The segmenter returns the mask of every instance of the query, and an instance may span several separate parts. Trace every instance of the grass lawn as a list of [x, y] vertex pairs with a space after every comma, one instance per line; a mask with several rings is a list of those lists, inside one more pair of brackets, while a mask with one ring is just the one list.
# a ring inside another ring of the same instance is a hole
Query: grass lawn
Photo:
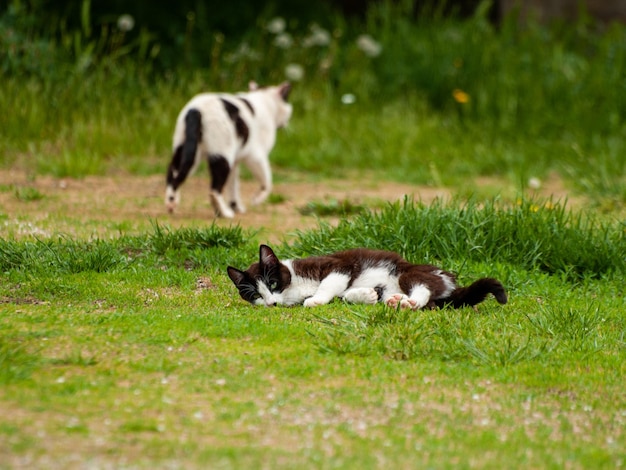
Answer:
[[6, 239], [1, 242], [0, 391], [0, 456], [7, 467], [261, 468], [330, 467], [366, 468], [465, 467], [499, 468], [504, 464], [520, 468], [615, 468], [624, 464], [626, 436], [625, 351], [624, 228], [602, 221], [590, 223], [558, 205], [538, 208], [537, 200], [514, 204], [458, 202], [423, 204], [407, 201], [347, 218], [342, 223], [299, 232], [291, 243], [274, 246], [281, 256], [299, 256], [357, 245], [385, 247], [400, 252], [414, 262], [436, 262], [458, 272], [462, 284], [483, 274], [500, 278], [509, 290], [510, 302], [501, 307], [492, 298], [475, 309], [405, 312], [377, 306], [352, 306], [338, 302], [319, 308], [256, 308], [241, 301], [225, 273], [225, 265], [247, 266], [257, 255], [257, 237], [239, 227], [172, 228], [156, 225], [142, 235], [114, 235], [89, 241], [67, 237]]

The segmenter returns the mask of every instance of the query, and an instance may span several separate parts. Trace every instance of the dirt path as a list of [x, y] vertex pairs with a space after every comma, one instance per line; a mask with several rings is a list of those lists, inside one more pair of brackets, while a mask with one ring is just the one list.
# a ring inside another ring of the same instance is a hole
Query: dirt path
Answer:
[[[191, 226], [196, 227], [212, 223], [215, 219], [208, 201], [208, 179], [196, 174], [183, 185], [181, 205], [173, 216], [166, 212], [163, 200], [164, 192], [164, 179], [163, 175], [143, 176], [120, 175], [112, 176], [90, 176], [82, 179], [56, 178], [49, 176], [30, 178], [22, 172], [0, 170], [0, 205], [4, 220], [0, 219], [0, 236], [24, 236], [28, 234], [46, 236], [62, 233], [78, 236], [105, 236], [112, 232], [132, 233], [146, 229], [154, 222], [173, 227]], [[266, 203], [260, 206], [248, 206], [248, 211], [231, 221], [219, 219], [218, 224], [224, 226], [235, 224], [261, 231], [258, 238], [270, 242], [281, 241], [296, 229], [305, 229], [317, 226], [316, 217], [303, 215], [297, 210], [312, 201], [348, 200], [353, 203], [373, 204], [380, 205], [382, 201], [402, 200], [406, 194], [426, 202], [438, 197], [450, 197], [450, 191], [388, 182], [377, 182], [371, 179], [277, 182], [273, 193], [280, 202]], [[245, 204], [249, 202], [256, 188], [252, 182], [244, 181], [242, 191]]]

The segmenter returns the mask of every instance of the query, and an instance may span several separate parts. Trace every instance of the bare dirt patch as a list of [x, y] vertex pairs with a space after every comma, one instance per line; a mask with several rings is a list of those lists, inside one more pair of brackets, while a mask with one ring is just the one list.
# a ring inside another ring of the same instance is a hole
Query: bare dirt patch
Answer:
[[[144, 228], [153, 223], [174, 227], [201, 226], [216, 222], [223, 226], [238, 225], [260, 231], [260, 236], [272, 241], [281, 240], [294, 230], [315, 227], [318, 223], [315, 217], [302, 215], [298, 209], [311, 201], [349, 200], [354, 203], [368, 204], [400, 200], [406, 195], [427, 201], [451, 195], [447, 190], [385, 182], [377, 182], [372, 179], [348, 180], [277, 182], [272, 193], [279, 196], [280, 202], [252, 206], [248, 203], [246, 212], [232, 220], [216, 219], [208, 199], [208, 179], [199, 175], [190, 178], [183, 187], [181, 205], [174, 214], [167, 214], [164, 203], [164, 179], [162, 175], [142, 176], [124, 175], [102, 176], [89, 176], [81, 179], [59, 178], [48, 176], [29, 177], [22, 172], [0, 171], [0, 204], [7, 217], [0, 226], [0, 231], [17, 235], [50, 235], [61, 232], [76, 235], [102, 234], [115, 229], [127, 231]], [[242, 189], [244, 203], [249, 202], [257, 188], [253, 182], [243, 180]], [[41, 195], [36, 201], [19, 198], [17, 188], [31, 188]], [[77, 232], [76, 226], [86, 229], [84, 233]]]
[[[79, 179], [44, 176], [30, 177], [24, 172], [12, 170], [0, 171], [0, 235], [21, 237], [31, 235], [44, 237], [59, 234], [84, 237], [116, 235], [120, 233], [138, 233], [149, 228], [153, 223], [174, 228], [183, 227], [202, 227], [215, 221], [221, 226], [238, 225], [258, 231], [260, 241], [276, 242], [287, 239], [294, 231], [317, 227], [317, 217], [302, 215], [298, 209], [313, 201], [347, 200], [352, 203], [379, 206], [386, 201], [402, 200], [406, 196], [427, 202], [440, 198], [450, 198], [454, 190], [412, 185], [377, 180], [373, 177], [357, 177], [350, 179], [325, 180], [321, 182], [294, 179], [292, 175], [276, 183], [272, 193], [281, 201], [254, 206], [248, 204], [257, 188], [252, 181], [242, 181], [242, 192], [248, 211], [232, 220], [216, 219], [208, 200], [208, 177], [196, 175], [188, 179], [182, 189], [182, 203], [174, 214], [167, 214], [164, 203], [164, 175], [139, 176], [131, 175], [90, 176]], [[558, 198], [567, 197], [567, 192], [558, 178], [554, 178], [542, 188], [540, 196], [553, 195]], [[483, 178], [470, 183], [474, 187], [502, 188], [506, 191], [506, 184], [499, 180]], [[339, 218], [324, 218], [331, 223], [337, 223]], [[26, 193], [37, 197], [23, 197]]]

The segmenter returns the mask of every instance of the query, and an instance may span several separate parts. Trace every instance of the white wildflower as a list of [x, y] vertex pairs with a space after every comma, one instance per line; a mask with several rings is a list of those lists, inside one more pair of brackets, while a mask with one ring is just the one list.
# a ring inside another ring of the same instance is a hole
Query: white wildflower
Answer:
[[303, 46], [307, 48], [315, 46], [326, 46], [330, 44], [331, 40], [331, 36], [329, 32], [316, 24], [312, 24], [310, 28], [311, 32], [303, 41]]
[[285, 68], [285, 75], [289, 80], [294, 81], [299, 81], [303, 79], [305, 73], [304, 69], [301, 65], [293, 63], [289, 63]]
[[275, 38], [273, 42], [276, 47], [283, 49], [288, 49], [292, 46], [293, 42], [293, 40], [292, 36], [288, 33], [279, 33]]
[[356, 101], [356, 99], [355, 95], [350, 93], [345, 93], [347, 94], [342, 95], [341, 100], [342, 103], [347, 105], [352, 104]]
[[368, 34], [362, 34], [356, 39], [357, 47], [360, 49], [369, 57], [377, 57], [382, 51], [382, 45], [379, 43]]
[[528, 181], [528, 184], [529, 188], [534, 189], [539, 189], [541, 186], [541, 182], [539, 178], [535, 177], [531, 177]]
[[284, 19], [280, 17], [275, 17], [277, 18], [274, 18], [268, 23], [266, 27], [269, 32], [273, 34], [279, 34], [284, 32], [286, 27], [286, 23]]
[[118, 18], [117, 22], [117, 26], [120, 31], [125, 32], [131, 31], [134, 27], [135, 23], [134, 17], [129, 14], [123, 14]]

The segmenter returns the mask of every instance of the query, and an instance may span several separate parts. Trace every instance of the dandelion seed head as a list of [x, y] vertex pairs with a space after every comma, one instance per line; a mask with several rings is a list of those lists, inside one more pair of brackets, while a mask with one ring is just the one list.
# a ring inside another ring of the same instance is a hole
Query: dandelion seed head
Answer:
[[123, 14], [118, 18], [117, 22], [117, 26], [120, 31], [125, 32], [131, 31], [134, 27], [135, 23], [134, 17], [129, 14]]
[[541, 182], [539, 178], [535, 177], [531, 177], [528, 181], [528, 187], [532, 189], [539, 189], [541, 186]]
[[350, 93], [345, 93], [347, 94], [342, 95], [341, 100], [342, 103], [347, 105], [352, 104], [356, 101], [356, 99], [355, 95]]
[[331, 36], [329, 32], [318, 25], [313, 23], [310, 28], [310, 34], [304, 39], [302, 44], [306, 48], [317, 46], [326, 46], [330, 44], [331, 40]]
[[279, 34], [284, 32], [286, 27], [286, 21], [281, 17], [276, 17], [269, 21], [269, 22], [266, 26], [267, 29], [270, 33], [275, 34]]
[[376, 41], [373, 37], [368, 34], [363, 34], [358, 37], [356, 41], [357, 47], [365, 53], [369, 57], [376, 57], [380, 55], [382, 51], [382, 45]]
[[279, 48], [284, 49], [289, 49], [293, 44], [293, 40], [290, 34], [288, 33], [279, 33], [275, 38], [273, 42], [274, 45]]
[[286, 78], [292, 81], [299, 81], [303, 79], [305, 74], [304, 68], [300, 65], [295, 63], [289, 63], [285, 68], [285, 74]]

